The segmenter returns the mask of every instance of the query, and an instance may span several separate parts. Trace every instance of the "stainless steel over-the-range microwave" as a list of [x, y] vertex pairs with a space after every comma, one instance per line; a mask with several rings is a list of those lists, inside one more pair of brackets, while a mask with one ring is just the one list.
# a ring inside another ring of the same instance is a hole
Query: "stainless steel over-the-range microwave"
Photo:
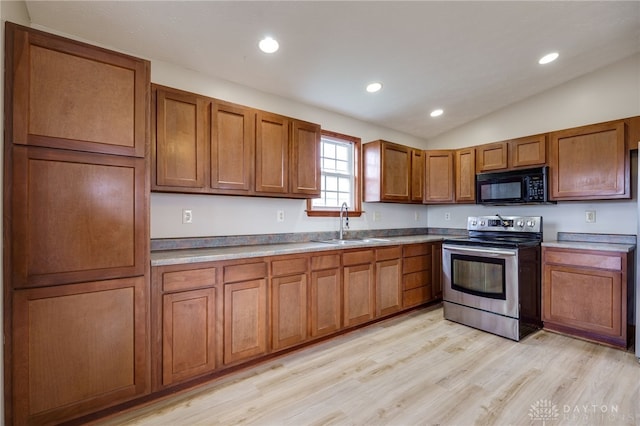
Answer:
[[548, 166], [525, 169], [497, 172], [481, 173], [476, 175], [476, 200], [477, 204], [501, 205], [512, 204], [538, 204], [553, 203], [549, 200], [548, 187]]

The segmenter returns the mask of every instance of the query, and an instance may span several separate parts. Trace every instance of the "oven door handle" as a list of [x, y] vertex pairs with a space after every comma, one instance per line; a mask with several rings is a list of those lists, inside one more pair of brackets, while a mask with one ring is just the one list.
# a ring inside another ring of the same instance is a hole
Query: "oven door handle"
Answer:
[[495, 257], [516, 256], [516, 250], [501, 250], [493, 248], [476, 248], [466, 247], [462, 248], [446, 245], [442, 248], [449, 251], [453, 253], [463, 254], [467, 253], [478, 254], [488, 257]]

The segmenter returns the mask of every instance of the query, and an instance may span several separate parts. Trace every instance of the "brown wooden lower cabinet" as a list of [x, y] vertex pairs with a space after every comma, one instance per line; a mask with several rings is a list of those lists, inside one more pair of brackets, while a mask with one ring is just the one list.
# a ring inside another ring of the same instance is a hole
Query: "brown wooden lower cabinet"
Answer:
[[144, 276], [13, 291], [13, 304], [13, 410], [14, 424], [54, 424], [144, 395], [150, 390], [148, 359], [147, 298], [146, 281]]
[[342, 286], [340, 262], [340, 254], [326, 254], [324, 255], [315, 255], [311, 256], [310, 304], [309, 309], [310, 333], [312, 337], [318, 337], [334, 333], [340, 330], [341, 326], [341, 314]]
[[343, 277], [344, 281], [343, 286], [343, 323], [344, 327], [349, 327], [370, 321], [374, 318], [375, 312], [374, 251], [372, 250], [363, 250], [359, 251], [348, 251], [343, 254]]
[[402, 263], [401, 259], [402, 251], [400, 246], [376, 249], [376, 272], [375, 277], [376, 296], [375, 300], [376, 308], [376, 317], [380, 317], [392, 314], [401, 310], [402, 306], [402, 276], [401, 267]]
[[224, 364], [231, 364], [250, 359], [267, 353], [267, 279], [257, 279], [224, 285]]
[[633, 276], [632, 256], [625, 253], [543, 247], [543, 307], [542, 318], [545, 328], [624, 348], [628, 346], [627, 327], [627, 296], [628, 278]]
[[163, 295], [162, 318], [162, 382], [164, 386], [210, 372], [217, 368], [217, 350], [220, 345], [217, 331], [217, 287], [208, 288], [167, 294]]
[[271, 281], [271, 301], [272, 347], [274, 351], [302, 343], [307, 339], [308, 300], [307, 296], [308, 280], [307, 272], [308, 268], [308, 257], [297, 257], [272, 261], [272, 275], [283, 275], [273, 277]]
[[433, 290], [432, 281], [433, 277], [432, 270], [432, 246], [428, 243], [412, 244], [403, 246], [403, 263], [402, 267], [403, 277], [403, 307], [407, 308], [419, 305], [427, 302], [433, 299]]

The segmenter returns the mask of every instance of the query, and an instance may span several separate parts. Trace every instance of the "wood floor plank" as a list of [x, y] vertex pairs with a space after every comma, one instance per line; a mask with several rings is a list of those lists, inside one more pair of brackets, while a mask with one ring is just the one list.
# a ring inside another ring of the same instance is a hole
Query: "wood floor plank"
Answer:
[[604, 425], [640, 425], [640, 364], [632, 353], [540, 330], [518, 343], [442, 319], [442, 308], [428, 308], [370, 326], [288, 355], [165, 400], [98, 422], [101, 426], [124, 425], [185, 425], [517, 425], [564, 425], [590, 424]]

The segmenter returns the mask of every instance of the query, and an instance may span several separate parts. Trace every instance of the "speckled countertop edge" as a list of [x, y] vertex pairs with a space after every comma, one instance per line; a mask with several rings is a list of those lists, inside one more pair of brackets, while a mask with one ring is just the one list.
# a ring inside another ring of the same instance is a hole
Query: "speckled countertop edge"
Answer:
[[423, 234], [419, 235], [412, 235], [392, 237], [383, 237], [386, 241], [359, 242], [343, 245], [332, 244], [320, 242], [284, 243], [277, 244], [255, 245], [224, 247], [197, 248], [159, 251], [151, 252], [151, 266], [160, 266], [206, 262], [271, 256], [311, 252], [352, 249], [356, 248], [379, 247], [402, 244], [406, 244], [439, 241], [452, 236], [452, 234], [441, 235], [433, 234]]
[[579, 233], [572, 233], [558, 232], [557, 240], [553, 241], [544, 241], [541, 246], [546, 247], [565, 248], [604, 251], [623, 252], [629, 252], [635, 250], [637, 238], [636, 235], [616, 234], [601, 234]]

